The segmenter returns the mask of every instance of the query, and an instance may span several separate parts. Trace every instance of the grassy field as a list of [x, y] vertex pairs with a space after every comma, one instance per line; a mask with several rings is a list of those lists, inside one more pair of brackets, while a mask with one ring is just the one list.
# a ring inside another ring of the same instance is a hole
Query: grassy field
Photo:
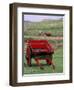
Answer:
[[[62, 73], [63, 71], [63, 39], [60, 39], [60, 37], [63, 37], [63, 21], [61, 20], [52, 20], [48, 21], [50, 20], [44, 20], [46, 21], [38, 22], [33, 22], [25, 21], [24, 24], [24, 40], [35, 39], [44, 39], [48, 40], [49, 43], [53, 44], [55, 50], [53, 56], [53, 61], [55, 62], [56, 70], [55, 68], [55, 73]], [[52, 68], [51, 64], [50, 66], [46, 64], [45, 60], [40, 60], [40, 63], [43, 65], [44, 69], [42, 70], [37, 66], [35, 61], [36, 60], [32, 59], [32, 67], [29, 67], [26, 62], [25, 54], [26, 52], [26, 47], [28, 46], [24, 45], [24, 74], [34, 74], [49, 73], [54, 73], [52, 72]], [[41, 32], [51, 32], [52, 35], [51, 38], [46, 36], [47, 37], [41, 36], [39, 36], [40, 31]], [[58, 39], [55, 38], [58, 37]], [[53, 39], [54, 38], [56, 39]]]
[[[42, 70], [37, 66], [35, 61], [36, 60], [32, 59], [32, 67], [28, 67], [26, 63], [26, 60], [23, 61], [25, 61], [24, 72], [26, 74], [35, 74], [39, 73], [37, 74], [44, 73], [53, 73], [52, 68], [52, 66], [47, 65], [45, 61], [46, 60], [42, 60], [39, 62], [43, 65], [44, 69]], [[60, 48], [58, 48], [55, 52], [53, 56], [53, 59], [55, 63], [56, 69], [55, 68], [55, 73], [62, 73], [63, 71], [63, 60], [62, 53], [63, 55], [63, 50], [60, 46]]]

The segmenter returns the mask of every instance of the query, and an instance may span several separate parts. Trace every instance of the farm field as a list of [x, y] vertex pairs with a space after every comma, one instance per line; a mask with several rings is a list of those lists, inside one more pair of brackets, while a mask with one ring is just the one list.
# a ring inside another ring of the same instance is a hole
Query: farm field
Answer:
[[[39, 22], [34, 22], [24, 21], [24, 39], [25, 43], [24, 48], [24, 72], [23, 70], [24, 74], [34, 74], [49, 73], [62, 73], [63, 71], [63, 20], [61, 19], [59, 20], [46, 20]], [[47, 65], [45, 61], [46, 60], [40, 60], [40, 62], [44, 69], [41, 70], [36, 63], [34, 59], [31, 59], [32, 62], [32, 66], [30, 67], [27, 65], [25, 56], [26, 54], [26, 48], [27, 46], [26, 41], [28, 40], [32, 40], [30, 39], [35, 40], [35, 39], [38, 40], [42, 40], [40, 39], [48, 40], [48, 42], [52, 44], [54, 48], [53, 60], [55, 63], [55, 68], [56, 66], [55, 71], [55, 72], [52, 71], [52, 67], [51, 65]], [[51, 34], [51, 36], [47, 36], [43, 34], [43, 33], [47, 33], [45, 32], [50, 32]], [[41, 34], [42, 33], [42, 36]]]
[[[53, 73], [52, 68], [52, 66], [47, 65], [45, 61], [46, 60], [41, 60], [40, 62], [42, 65], [44, 69], [42, 70], [37, 66], [35, 61], [36, 60], [32, 59], [32, 66], [31, 67], [27, 66], [26, 61], [27, 60], [23, 60], [25, 61], [24, 72], [26, 74], [35, 74], [39, 73], [37, 74], [44, 73]], [[55, 63], [56, 69], [55, 68], [55, 73], [62, 73], [63, 71], [63, 56], [62, 58], [63, 51], [61, 47], [60, 48], [56, 50], [53, 56], [53, 59]]]

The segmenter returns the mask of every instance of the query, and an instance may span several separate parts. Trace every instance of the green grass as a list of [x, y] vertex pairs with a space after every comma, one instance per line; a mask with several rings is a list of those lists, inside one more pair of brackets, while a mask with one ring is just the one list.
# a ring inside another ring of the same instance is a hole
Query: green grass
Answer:
[[[40, 63], [43, 65], [44, 69], [42, 70], [38, 67], [40, 66], [37, 66], [35, 61], [36, 60], [32, 59], [32, 67], [27, 66], [26, 59], [24, 58], [25, 65], [24, 68], [24, 74], [34, 74], [47, 73], [53, 73], [51, 64], [50, 66], [46, 64], [45, 60], [40, 60]], [[59, 48], [55, 51], [55, 52], [53, 56], [53, 61], [55, 62], [56, 70], [55, 68], [55, 73], [62, 73], [63, 71], [63, 54], [62, 47], [61, 47]]]

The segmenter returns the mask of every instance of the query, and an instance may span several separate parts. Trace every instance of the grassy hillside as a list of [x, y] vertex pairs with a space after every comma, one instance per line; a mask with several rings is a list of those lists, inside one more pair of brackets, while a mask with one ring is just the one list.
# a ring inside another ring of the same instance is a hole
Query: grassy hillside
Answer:
[[63, 36], [63, 29], [62, 31], [63, 27], [63, 21], [61, 20], [44, 20], [46, 21], [36, 22], [31, 22], [25, 21], [24, 24], [24, 29], [25, 27], [24, 32], [25, 35], [28, 35], [35, 36], [33, 35], [37, 36], [39, 36], [37, 35], [41, 32], [51, 32], [52, 36], [58, 36], [56, 35], [61, 36]]

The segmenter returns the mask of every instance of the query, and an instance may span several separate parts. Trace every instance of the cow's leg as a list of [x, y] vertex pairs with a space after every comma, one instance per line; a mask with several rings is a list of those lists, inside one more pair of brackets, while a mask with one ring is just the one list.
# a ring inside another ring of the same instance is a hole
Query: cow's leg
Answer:
[[45, 59], [48, 65], [51, 65], [52, 63], [53, 62], [49, 59], [47, 58]]
[[55, 69], [55, 65], [52, 59], [52, 54], [50, 54], [49, 58], [46, 58], [46, 60], [47, 64], [52, 65], [53, 71], [54, 73]]
[[52, 62], [53, 73], [55, 70], [55, 65], [53, 61]]
[[40, 63], [39, 60], [39, 58], [35, 58], [35, 60], [37, 64], [40, 68], [40, 69], [44, 69]]
[[54, 55], [50, 54], [51, 66], [52, 64], [53, 71], [55, 71], [55, 64], [52, 59], [54, 57], [52, 56]]

